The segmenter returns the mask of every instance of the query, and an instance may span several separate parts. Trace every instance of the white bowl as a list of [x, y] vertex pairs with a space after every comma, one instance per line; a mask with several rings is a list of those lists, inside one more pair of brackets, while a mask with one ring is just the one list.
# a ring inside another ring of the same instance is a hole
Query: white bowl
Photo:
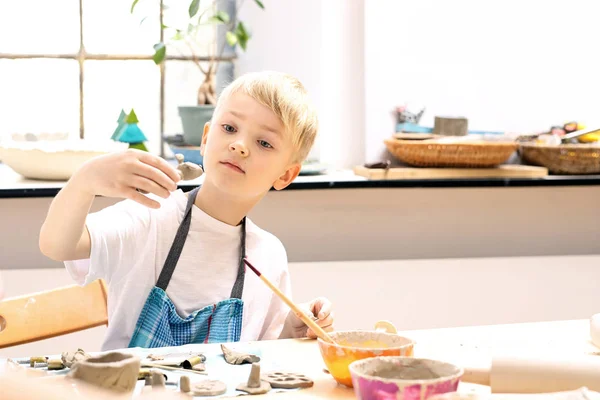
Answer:
[[68, 180], [81, 165], [93, 157], [127, 149], [129, 144], [110, 140], [101, 142], [76, 139], [72, 140], [6, 141], [0, 142], [0, 160], [16, 172], [26, 178], [44, 180]]

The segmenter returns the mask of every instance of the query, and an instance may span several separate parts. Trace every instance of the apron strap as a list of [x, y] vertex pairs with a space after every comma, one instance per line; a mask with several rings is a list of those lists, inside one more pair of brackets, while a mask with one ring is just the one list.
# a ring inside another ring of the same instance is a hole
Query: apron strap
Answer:
[[[191, 222], [191, 211], [198, 193], [200, 185], [189, 193], [186, 207], [183, 219], [177, 231], [164, 265], [159, 276], [156, 286], [165, 291], [173, 274], [180, 256], [188, 234]], [[240, 247], [240, 257], [237, 276], [231, 294], [231, 298], [237, 298], [241, 299], [243, 291], [245, 272], [244, 257], [245, 259], [246, 225], [246, 217], [242, 221]]]

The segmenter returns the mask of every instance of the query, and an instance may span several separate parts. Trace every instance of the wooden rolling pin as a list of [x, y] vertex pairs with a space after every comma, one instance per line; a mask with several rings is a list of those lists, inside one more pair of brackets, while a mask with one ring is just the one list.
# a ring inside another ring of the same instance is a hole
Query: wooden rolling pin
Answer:
[[582, 356], [573, 358], [507, 357], [494, 357], [490, 366], [472, 367], [464, 367], [463, 382], [474, 383], [491, 386], [492, 393], [546, 393], [576, 390], [582, 387], [586, 387], [591, 390], [600, 391], [600, 356]]

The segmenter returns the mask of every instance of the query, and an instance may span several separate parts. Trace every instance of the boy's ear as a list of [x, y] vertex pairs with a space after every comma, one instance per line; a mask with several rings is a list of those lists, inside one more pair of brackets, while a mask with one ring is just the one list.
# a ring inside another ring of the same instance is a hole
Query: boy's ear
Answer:
[[204, 126], [201, 144], [201, 147], [200, 152], [203, 157], [204, 155], [207, 138], [210, 128], [211, 122], [209, 121], [207, 122], [206, 122]]
[[288, 169], [273, 183], [273, 188], [277, 190], [281, 190], [285, 188], [291, 184], [294, 179], [298, 176], [301, 169], [301, 163], [295, 163], [288, 167]]

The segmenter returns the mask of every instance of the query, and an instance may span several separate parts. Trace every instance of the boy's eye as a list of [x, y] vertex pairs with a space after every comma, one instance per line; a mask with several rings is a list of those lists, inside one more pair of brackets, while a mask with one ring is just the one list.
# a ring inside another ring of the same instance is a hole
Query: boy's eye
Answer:
[[225, 131], [231, 133], [235, 132], [235, 128], [232, 126], [227, 124], [223, 124], [222, 126]]
[[272, 148], [272, 146], [267, 142], [263, 140], [259, 140], [258, 142], [260, 146], [267, 148]]

